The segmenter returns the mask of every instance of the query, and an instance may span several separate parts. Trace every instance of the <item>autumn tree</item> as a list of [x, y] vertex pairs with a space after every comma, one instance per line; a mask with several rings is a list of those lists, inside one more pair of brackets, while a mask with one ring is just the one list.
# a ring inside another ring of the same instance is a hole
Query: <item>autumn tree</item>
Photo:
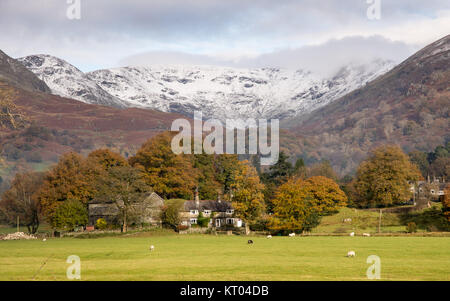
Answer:
[[309, 231], [318, 225], [322, 216], [332, 214], [336, 212], [342, 207], [346, 205], [347, 199], [345, 194], [333, 180], [322, 176], [318, 176], [303, 180], [298, 178], [289, 180], [288, 182], [280, 186], [276, 193], [275, 198], [273, 201], [274, 207], [274, 212], [269, 223], [269, 227], [275, 231], [297, 231]]
[[144, 174], [141, 170], [128, 166], [115, 166], [108, 169], [107, 173], [104, 174], [96, 181], [97, 185], [97, 191], [95, 195], [98, 200], [113, 201], [119, 210], [120, 214], [120, 220], [122, 224], [122, 231], [127, 232], [129, 220], [129, 216], [133, 214], [134, 207], [133, 205], [142, 201], [148, 193], [152, 191], [150, 186], [146, 183]]
[[27, 119], [25, 115], [18, 109], [14, 102], [17, 97], [17, 92], [13, 89], [6, 87], [7, 88], [2, 87], [0, 94], [0, 128], [16, 129], [25, 127], [27, 123]]
[[13, 180], [9, 189], [2, 194], [0, 204], [0, 208], [9, 223], [14, 224], [19, 217], [20, 223], [27, 226], [28, 232], [34, 234], [38, 229], [40, 222], [40, 208], [38, 198], [38, 193], [44, 177], [44, 173], [34, 172], [29, 172], [25, 173], [18, 173]]
[[233, 178], [233, 184], [231, 185], [232, 193], [232, 201], [236, 216], [245, 221], [247, 234], [249, 230], [249, 224], [257, 220], [265, 210], [263, 189], [264, 191], [264, 186], [261, 182], [255, 168], [248, 163], [248, 161], [239, 162], [239, 169], [235, 171]]
[[189, 199], [193, 197], [193, 191], [197, 184], [197, 173], [193, 167], [192, 156], [181, 154], [177, 155], [172, 152], [171, 145], [171, 140], [174, 133], [165, 132], [152, 138], [142, 145], [134, 157], [130, 158], [129, 162], [131, 166], [142, 169], [144, 172], [147, 183], [152, 186], [155, 192], [165, 198], [180, 198]]
[[407, 155], [397, 146], [383, 146], [374, 150], [368, 159], [361, 163], [357, 171], [356, 178], [354, 183], [357, 196], [357, 202], [359, 206], [366, 207], [387, 206], [400, 204], [407, 200], [411, 197], [410, 188], [408, 181], [416, 181], [420, 178], [420, 173], [415, 165], [411, 163]]
[[96, 180], [101, 172], [101, 168], [91, 162], [86, 161], [81, 155], [72, 152], [63, 155], [58, 162], [46, 175], [38, 197], [43, 213], [51, 224], [55, 226], [53, 217], [56, 212], [57, 208], [67, 200], [78, 201], [87, 207], [87, 203], [94, 198], [96, 191]]
[[112, 150], [106, 149], [99, 149], [92, 152], [88, 155], [87, 159], [100, 166], [103, 170], [107, 170], [113, 167], [120, 166], [128, 166], [128, 163], [126, 159], [119, 154], [111, 151]]

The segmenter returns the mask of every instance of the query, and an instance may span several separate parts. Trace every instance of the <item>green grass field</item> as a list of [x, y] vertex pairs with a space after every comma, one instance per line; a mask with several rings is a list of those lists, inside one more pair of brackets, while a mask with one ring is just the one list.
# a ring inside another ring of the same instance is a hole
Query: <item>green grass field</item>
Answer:
[[[241, 236], [185, 235], [159, 235], [155, 233], [143, 233], [135, 235], [89, 239], [70, 238], [21, 241], [0, 241], [0, 280], [32, 280], [37, 271], [42, 267], [34, 280], [66, 280], [66, 270], [69, 265], [66, 260], [69, 255], [78, 255], [81, 259], [81, 280], [367, 280], [366, 271], [369, 266], [366, 262], [368, 255], [378, 255], [381, 259], [381, 280], [450, 280], [450, 237], [280, 237], [269, 239], [262, 237], [250, 237], [254, 242], [253, 246], [246, 243], [249, 237]], [[354, 250], [357, 254], [356, 258], [346, 258], [348, 250]], [[155, 245], [155, 251], [149, 252], [149, 245]]]

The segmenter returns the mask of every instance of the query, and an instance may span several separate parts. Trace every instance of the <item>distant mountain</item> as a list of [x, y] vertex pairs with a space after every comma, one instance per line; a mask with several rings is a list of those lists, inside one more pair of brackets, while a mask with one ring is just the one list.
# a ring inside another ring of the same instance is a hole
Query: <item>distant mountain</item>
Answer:
[[87, 75], [95, 81], [104, 89], [110, 93], [135, 105], [152, 108], [167, 112], [176, 112], [190, 116], [196, 110], [202, 111], [205, 117], [223, 120], [230, 118], [277, 118], [281, 119], [292, 116], [306, 114], [363, 85], [368, 81], [387, 71], [393, 67], [393, 63], [385, 61], [374, 61], [371, 65], [361, 66], [346, 66], [331, 78], [325, 79], [306, 71], [300, 70], [286, 70], [274, 68], [246, 69], [206, 66], [189, 67], [185, 66], [161, 67], [128, 67], [95, 71]]
[[57, 95], [82, 101], [87, 103], [105, 105], [115, 107], [127, 107], [131, 105], [118, 98], [111, 95], [99, 86], [81, 71], [72, 65], [61, 59], [47, 55], [31, 55], [29, 56], [17, 59], [20, 62], [42, 80], [45, 81], [50, 88], [52, 93]]
[[37, 78], [35, 74], [31, 72], [20, 63], [14, 59], [10, 57], [0, 50], [0, 79], [22, 89], [30, 91], [50, 92], [50, 88], [46, 84], [46, 83]]
[[293, 154], [305, 156], [309, 162], [328, 158], [337, 170], [343, 173], [351, 172], [359, 162], [367, 156], [367, 152], [375, 146], [388, 143], [401, 145], [405, 151], [417, 150], [428, 151], [450, 140], [450, 34], [421, 50], [390, 71], [364, 86], [321, 108], [306, 116], [290, 120], [290, 131], [284, 137], [284, 146], [289, 145], [288, 150]]
[[62, 96], [74, 98], [89, 103], [157, 109], [164, 112], [174, 112], [189, 116], [196, 110], [201, 110], [206, 118], [216, 118], [223, 120], [230, 118], [284, 118], [306, 114], [331, 102], [391, 69], [395, 64], [390, 61], [374, 60], [371, 64], [345, 66], [331, 78], [322, 78], [310, 72], [301, 70], [286, 70], [274, 68], [250, 69], [243, 69], [209, 66], [127, 67], [94, 71], [85, 74], [66, 62], [57, 58], [45, 55], [35, 55], [19, 59], [31, 71], [48, 84], [54, 93]]

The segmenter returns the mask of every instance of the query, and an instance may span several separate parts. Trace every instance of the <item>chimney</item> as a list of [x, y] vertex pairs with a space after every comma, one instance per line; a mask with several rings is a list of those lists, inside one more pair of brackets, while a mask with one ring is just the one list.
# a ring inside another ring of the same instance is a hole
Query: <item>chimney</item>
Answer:
[[217, 200], [220, 204], [221, 200], [221, 194], [220, 190], [218, 190], [217, 195]]
[[196, 187], [195, 194], [195, 199], [194, 197], [196, 207], [199, 208], [200, 203], [199, 202], [198, 187]]

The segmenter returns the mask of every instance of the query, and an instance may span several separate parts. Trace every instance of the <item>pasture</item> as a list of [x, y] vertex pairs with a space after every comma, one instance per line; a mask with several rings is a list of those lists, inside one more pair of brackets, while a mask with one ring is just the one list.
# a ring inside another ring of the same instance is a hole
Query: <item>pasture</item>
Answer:
[[[81, 280], [258, 280], [367, 280], [366, 271], [370, 265], [365, 261], [369, 255], [378, 255], [381, 260], [381, 280], [450, 280], [450, 237], [326, 237], [320, 236], [298, 237], [275, 237], [268, 239], [262, 236], [226, 236], [142, 233], [112, 237], [82, 239], [76, 238], [18, 241], [0, 241], [0, 280], [34, 280], [56, 280], [66, 280], [67, 256], [76, 255], [81, 258]], [[346, 258], [348, 250], [355, 250], [356, 258]], [[248, 246], [247, 239], [252, 239], [255, 243]], [[149, 251], [150, 244], [155, 246], [154, 252]]]

